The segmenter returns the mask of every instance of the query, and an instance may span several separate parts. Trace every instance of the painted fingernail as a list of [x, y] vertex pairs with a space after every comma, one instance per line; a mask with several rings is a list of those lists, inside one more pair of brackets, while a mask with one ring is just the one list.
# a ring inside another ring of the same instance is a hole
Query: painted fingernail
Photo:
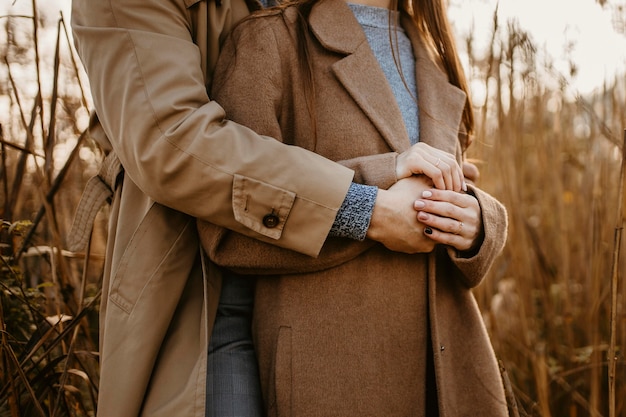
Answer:
[[427, 198], [432, 197], [432, 192], [427, 190], [422, 192], [422, 197]]
[[416, 200], [415, 203], [415, 208], [420, 209], [424, 208], [426, 204], [425, 203], [425, 202], [420, 200]]
[[463, 181], [462, 186], [463, 191], [467, 192], [467, 185], [465, 181]]
[[424, 233], [428, 235], [431, 235], [433, 232], [431, 228], [430, 227], [426, 227], [424, 230]]

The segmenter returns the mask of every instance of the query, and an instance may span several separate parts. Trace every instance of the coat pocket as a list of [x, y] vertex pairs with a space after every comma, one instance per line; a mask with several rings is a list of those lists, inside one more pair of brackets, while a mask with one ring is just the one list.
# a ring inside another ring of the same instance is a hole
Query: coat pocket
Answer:
[[271, 371], [270, 380], [272, 385], [269, 391], [268, 405], [268, 417], [289, 417], [293, 415], [292, 398], [292, 329], [289, 327], [280, 326], [274, 353], [273, 364]]
[[[154, 202], [133, 234], [119, 263], [111, 283], [109, 299], [125, 312], [130, 314], [140, 297], [153, 280], [157, 280], [161, 286], [170, 286], [167, 291], [181, 291], [187, 279], [175, 279], [179, 277], [187, 277], [189, 267], [196, 255], [195, 251], [189, 250], [188, 241], [184, 238], [195, 229], [195, 221], [186, 215]], [[180, 289], [170, 288], [174, 285], [181, 285]], [[164, 277], [166, 280], [158, 280], [158, 277]]]

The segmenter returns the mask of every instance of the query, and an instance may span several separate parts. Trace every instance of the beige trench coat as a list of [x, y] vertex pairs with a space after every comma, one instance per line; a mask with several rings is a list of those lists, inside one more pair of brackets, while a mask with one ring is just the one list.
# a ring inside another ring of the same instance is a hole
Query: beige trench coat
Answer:
[[[124, 167], [124, 175], [117, 180], [111, 211], [100, 320], [101, 362], [98, 413], [99, 417], [172, 416], [204, 417], [207, 346], [222, 278], [207, 262], [202, 263], [194, 217], [207, 220], [250, 236], [310, 255], [318, 254], [354, 175], [352, 171], [308, 151], [285, 146], [224, 119], [224, 110], [207, 95], [221, 40], [234, 24], [249, 12], [244, 0], [72, 0], [72, 26], [76, 47], [88, 74], [94, 105], [101, 124], [96, 127], [105, 151], [113, 150]], [[266, 227], [261, 219], [270, 212], [279, 216], [279, 224]]]
[[[453, 250], [439, 247], [431, 255], [407, 255], [394, 253], [373, 242], [360, 243], [329, 239], [319, 259], [310, 259], [201, 223], [201, 238], [215, 262], [239, 272], [268, 275], [258, 278], [254, 317], [255, 338], [268, 416], [424, 416], [425, 391], [428, 340], [432, 343], [440, 417], [507, 416], [507, 407], [498, 365], [471, 288], [479, 284], [506, 242], [507, 220], [505, 208], [486, 192], [473, 188], [482, 210], [485, 235], [479, 251], [471, 257], [461, 257]], [[225, 46], [215, 73], [214, 94], [235, 120], [249, 125], [258, 131], [315, 151], [357, 169], [356, 177], [387, 186], [394, 181], [393, 155], [410, 147], [398, 105], [360, 27], [343, 0], [324, 0], [313, 7], [309, 22], [313, 40], [309, 51], [314, 68], [316, 90], [317, 140], [313, 140], [310, 118], [302, 94], [302, 76], [291, 34], [294, 9], [262, 19], [251, 19], [237, 28]], [[415, 49], [421, 141], [461, 157], [459, 127], [466, 94], [449, 83], [446, 76], [433, 61], [415, 29], [406, 19], [402, 21]]]

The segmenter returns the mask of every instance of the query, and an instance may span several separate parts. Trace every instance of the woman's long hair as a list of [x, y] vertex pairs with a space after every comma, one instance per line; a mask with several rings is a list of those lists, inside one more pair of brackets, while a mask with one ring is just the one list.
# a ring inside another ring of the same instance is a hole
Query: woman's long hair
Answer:
[[474, 131], [474, 119], [468, 84], [458, 54], [451, 26], [447, 16], [444, 0], [405, 0], [399, 2], [400, 11], [404, 12], [411, 16], [417, 27], [431, 43], [448, 76], [449, 82], [464, 91], [467, 95], [467, 99], [463, 113], [462, 121], [467, 137], [462, 145], [465, 150], [470, 145], [472, 135]]

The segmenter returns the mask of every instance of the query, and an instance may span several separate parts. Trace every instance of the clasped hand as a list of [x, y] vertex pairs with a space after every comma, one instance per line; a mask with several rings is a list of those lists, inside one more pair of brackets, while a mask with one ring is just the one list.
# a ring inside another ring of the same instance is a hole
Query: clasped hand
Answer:
[[[476, 198], [466, 193], [466, 187], [464, 171], [459, 165], [453, 155], [432, 147], [424, 143], [418, 143], [397, 157], [396, 173], [399, 180], [387, 190], [379, 190], [377, 201], [368, 232], [368, 237], [381, 243], [391, 250], [408, 253], [426, 253], [432, 251], [437, 243], [451, 246], [460, 251], [466, 251], [474, 248], [480, 243], [483, 227], [480, 207]], [[472, 164], [468, 164], [466, 171], [476, 173], [477, 169]]]

